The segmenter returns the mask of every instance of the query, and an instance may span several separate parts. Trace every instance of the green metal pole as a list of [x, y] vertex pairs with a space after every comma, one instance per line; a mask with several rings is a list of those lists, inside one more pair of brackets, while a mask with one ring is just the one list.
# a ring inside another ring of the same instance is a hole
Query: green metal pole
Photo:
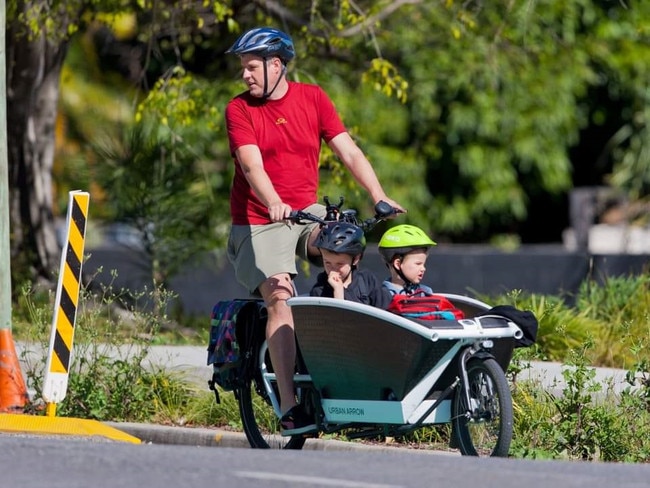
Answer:
[[25, 380], [21, 372], [20, 364], [12, 336], [11, 322], [12, 316], [10, 253], [10, 230], [8, 159], [7, 135], [6, 66], [6, 0], [0, 0], [0, 412], [11, 412], [22, 413], [29, 401]]
[[0, 0], [0, 329], [11, 329], [11, 298], [10, 235], [9, 227], [10, 223], [9, 208], [7, 133], [6, 74], [6, 5], [5, 0]]

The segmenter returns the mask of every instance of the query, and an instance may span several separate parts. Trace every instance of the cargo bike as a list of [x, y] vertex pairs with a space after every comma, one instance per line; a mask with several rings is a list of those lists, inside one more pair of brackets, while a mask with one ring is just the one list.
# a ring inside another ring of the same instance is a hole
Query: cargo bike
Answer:
[[[517, 340], [522, 337], [522, 330], [511, 318], [491, 313], [490, 305], [475, 299], [455, 294], [439, 293], [464, 313], [465, 318], [456, 320], [415, 320], [364, 304], [330, 298], [297, 296], [287, 300], [293, 312], [298, 355], [294, 381], [298, 401], [315, 420], [318, 434], [282, 437], [280, 427], [280, 403], [276, 382], [265, 339], [266, 311], [262, 300], [242, 299], [219, 303], [215, 308], [230, 309], [230, 342], [223, 340], [223, 316], [213, 320], [208, 360], [215, 370], [210, 385], [219, 403], [219, 389], [234, 392], [246, 436], [252, 448], [302, 449], [310, 437], [338, 433], [349, 439], [377, 439], [403, 436], [436, 424], [451, 424], [452, 445], [466, 456], [508, 456], [513, 430], [513, 409], [510, 388], [505, 374]], [[326, 199], [328, 211], [325, 219], [299, 211], [291, 213], [293, 222], [317, 221], [322, 225], [336, 219], [355, 223], [366, 231], [395, 212], [384, 201], [377, 204], [373, 218], [360, 222], [353, 210], [340, 211], [343, 199], [335, 206]], [[231, 362], [216, 354], [225, 342], [236, 344], [236, 360]]]

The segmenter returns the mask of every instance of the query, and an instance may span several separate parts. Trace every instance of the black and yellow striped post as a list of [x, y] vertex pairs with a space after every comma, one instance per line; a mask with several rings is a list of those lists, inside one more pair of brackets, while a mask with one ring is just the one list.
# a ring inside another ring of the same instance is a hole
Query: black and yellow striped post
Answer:
[[80, 283], [84, 252], [85, 234], [89, 203], [89, 193], [80, 191], [71, 191], [69, 195], [69, 200], [67, 218], [67, 235], [66, 244], [63, 249], [54, 311], [49, 351], [42, 392], [43, 398], [47, 405], [45, 413], [49, 416], [55, 415], [56, 405], [65, 398], [68, 381], [70, 361], [72, 352], [75, 322], [80, 291]]
[[54, 435], [99, 436], [119, 441], [141, 443], [140, 439], [95, 420], [56, 417], [56, 404], [63, 400], [66, 394], [77, 310], [80, 292], [86, 224], [89, 204], [89, 194], [81, 191], [69, 192], [69, 199], [67, 219], [67, 239], [62, 254], [52, 327], [49, 352], [43, 384], [42, 396], [46, 404], [46, 416], [0, 413], [0, 432], [28, 433]]

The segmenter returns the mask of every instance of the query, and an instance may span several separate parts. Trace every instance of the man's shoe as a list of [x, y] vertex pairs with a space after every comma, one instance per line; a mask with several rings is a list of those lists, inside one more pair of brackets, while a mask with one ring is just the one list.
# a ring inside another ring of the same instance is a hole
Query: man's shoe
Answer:
[[310, 418], [304, 411], [300, 405], [296, 405], [283, 415], [280, 421], [282, 429], [282, 436], [289, 436], [313, 433], [317, 432], [317, 428], [313, 418]]

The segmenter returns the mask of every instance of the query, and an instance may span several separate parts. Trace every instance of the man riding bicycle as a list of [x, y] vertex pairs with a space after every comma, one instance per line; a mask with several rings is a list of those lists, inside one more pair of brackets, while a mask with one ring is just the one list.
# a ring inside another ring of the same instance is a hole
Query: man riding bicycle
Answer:
[[274, 28], [261, 27], [245, 32], [226, 52], [240, 56], [243, 80], [248, 89], [231, 100], [226, 108], [225, 114], [230, 150], [235, 162], [235, 172], [230, 201], [232, 222], [228, 245], [228, 256], [234, 267], [238, 281], [252, 293], [264, 299], [268, 313], [266, 337], [280, 392], [283, 435], [298, 435], [315, 431], [316, 425], [296, 404], [293, 380], [296, 353], [293, 318], [287, 300], [294, 294], [293, 279], [297, 273], [295, 255], [319, 263], [320, 252], [313, 244], [318, 231], [318, 224], [292, 225], [286, 221], [293, 209], [304, 209], [325, 216], [324, 206], [317, 204], [318, 176], [318, 163], [321, 141], [325, 141], [340, 159], [355, 179], [369, 194], [375, 203], [384, 200], [400, 211], [405, 211], [401, 206], [387, 197], [370, 163], [347, 131], [328, 96], [318, 85], [287, 81], [287, 64], [296, 56], [291, 36]]

